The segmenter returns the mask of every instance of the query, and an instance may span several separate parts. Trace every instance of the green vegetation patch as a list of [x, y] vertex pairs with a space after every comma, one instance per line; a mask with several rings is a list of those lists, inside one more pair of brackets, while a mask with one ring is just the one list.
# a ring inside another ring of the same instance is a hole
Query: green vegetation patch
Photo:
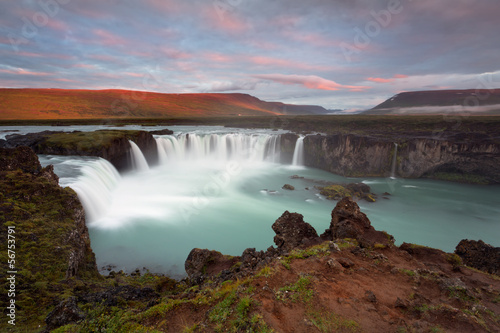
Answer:
[[83, 151], [88, 152], [104, 148], [108, 148], [112, 145], [114, 141], [124, 138], [131, 140], [136, 139], [142, 131], [130, 130], [97, 130], [99, 131], [87, 132], [73, 132], [57, 133], [49, 135], [43, 144], [50, 148], [61, 148], [71, 150]]
[[278, 290], [275, 294], [277, 299], [285, 302], [289, 300], [293, 302], [299, 301], [307, 304], [311, 301], [315, 293], [312, 287], [312, 276], [302, 276], [294, 283], [283, 287]]
[[311, 322], [319, 331], [323, 333], [338, 332], [338, 331], [345, 332], [360, 332], [361, 330], [359, 323], [354, 320], [350, 319], [346, 319], [341, 316], [334, 313], [322, 311], [308, 311], [307, 317]]

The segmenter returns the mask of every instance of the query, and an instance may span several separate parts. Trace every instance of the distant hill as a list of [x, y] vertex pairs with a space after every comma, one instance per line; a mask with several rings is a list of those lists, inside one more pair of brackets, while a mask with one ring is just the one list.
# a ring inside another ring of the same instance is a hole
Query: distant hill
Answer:
[[138, 117], [176, 117], [199, 116], [235, 116], [296, 114], [327, 114], [327, 110], [320, 106], [304, 105], [293, 105], [276, 102], [266, 102], [247, 94], [218, 94], [214, 93], [186, 94], [170, 94], [123, 90], [75, 90], [53, 89], [0, 89], [0, 119], [70, 119], [93, 118]]
[[363, 113], [366, 114], [442, 114], [468, 112], [478, 115], [500, 115], [500, 89], [471, 89], [467, 90], [446, 90], [426, 91], [404, 92], [398, 94], [378, 105], [372, 109]]

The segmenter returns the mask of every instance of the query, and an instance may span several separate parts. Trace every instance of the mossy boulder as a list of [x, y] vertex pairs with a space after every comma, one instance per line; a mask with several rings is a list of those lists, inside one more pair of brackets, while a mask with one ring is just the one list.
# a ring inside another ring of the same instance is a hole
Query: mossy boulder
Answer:
[[315, 187], [320, 190], [320, 194], [325, 196], [329, 200], [340, 200], [345, 197], [349, 197], [359, 199], [363, 199], [369, 202], [376, 202], [376, 195], [370, 192], [371, 190], [369, 186], [363, 183], [352, 183], [348, 184], [334, 184], [322, 187]]

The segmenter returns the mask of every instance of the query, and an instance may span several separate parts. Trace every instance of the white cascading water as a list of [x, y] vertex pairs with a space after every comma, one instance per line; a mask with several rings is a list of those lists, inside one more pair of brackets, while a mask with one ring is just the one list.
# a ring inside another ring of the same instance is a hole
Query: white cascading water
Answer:
[[396, 143], [394, 143], [395, 146], [394, 151], [392, 163], [391, 170], [391, 178], [396, 178], [396, 170], [397, 156], [398, 144]]
[[[203, 132], [156, 137], [160, 164], [146, 172], [129, 172], [121, 177], [111, 164], [103, 159], [80, 162], [85, 165], [78, 171], [78, 178], [67, 182], [77, 193], [85, 209], [90, 234], [99, 267], [110, 264], [129, 272], [137, 268], [148, 267], [153, 271], [171, 274], [175, 277], [185, 276], [184, 261], [194, 247], [216, 249], [227, 254], [238, 255], [247, 247], [264, 249], [271, 245], [274, 234], [270, 226], [283, 211], [292, 209], [303, 214], [306, 220], [318, 230], [328, 225], [332, 204], [317, 194], [307, 179], [314, 179], [345, 183], [353, 180], [318, 170], [301, 167], [300, 175], [306, 178], [289, 179], [299, 168], [280, 164], [280, 136], [273, 133], [250, 134]], [[399, 191], [390, 200], [372, 204], [360, 203], [370, 214], [373, 224], [382, 229], [391, 230], [397, 239], [438, 247], [451, 252], [458, 241], [468, 235], [474, 235], [495, 244], [500, 227], [496, 218], [499, 213], [498, 205], [489, 204], [497, 195], [499, 189], [478, 187], [473, 189], [475, 194], [471, 200], [470, 187], [461, 191], [461, 185], [437, 183], [429, 180], [407, 180], [403, 183], [389, 182], [385, 179], [363, 180], [371, 185], [375, 193]], [[297, 140], [294, 152], [293, 165], [304, 165], [304, 137]], [[390, 175], [395, 176], [397, 167], [397, 144], [395, 146]], [[415, 198], [431, 208], [424, 210], [414, 210]], [[142, 157], [145, 170], [147, 163], [137, 146], [137, 151], [131, 150], [131, 156]], [[451, 201], [464, 208], [458, 210], [444, 209]], [[288, 183], [296, 187], [295, 191], [282, 190], [282, 185]], [[428, 221], [425, 228], [422, 221]]]
[[225, 134], [216, 134], [200, 135], [192, 133], [187, 133], [176, 136], [171, 135], [157, 138], [157, 144], [160, 163], [161, 164], [183, 160], [191, 161], [212, 159], [219, 161], [238, 161], [261, 162], [265, 161], [276, 163], [280, 163], [280, 139], [279, 135], [249, 135], [237, 133]]
[[135, 142], [129, 140], [129, 143], [131, 147], [130, 153], [132, 165], [134, 170], [139, 171], [145, 171], [149, 170], [149, 166], [142, 152]]
[[100, 160], [90, 162], [81, 169], [82, 176], [81, 174], [75, 182], [68, 185], [75, 190], [85, 210], [87, 220], [91, 221], [95, 220], [106, 213], [107, 209], [110, 205], [112, 197], [111, 193], [120, 181], [121, 180], [121, 176], [111, 163], [103, 159], [98, 159]]
[[303, 166], [304, 164], [304, 144], [303, 142], [305, 137], [301, 136], [297, 140], [295, 147], [293, 156], [292, 165], [297, 166]]

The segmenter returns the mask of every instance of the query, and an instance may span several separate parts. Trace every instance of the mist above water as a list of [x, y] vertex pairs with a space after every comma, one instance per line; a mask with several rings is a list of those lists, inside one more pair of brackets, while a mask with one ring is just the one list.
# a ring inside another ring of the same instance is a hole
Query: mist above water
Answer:
[[[42, 156], [43, 164], [54, 163], [63, 185], [69, 185], [75, 189], [84, 205], [92, 244], [99, 266], [111, 265], [117, 270], [132, 271], [146, 266], [150, 271], [168, 273], [176, 277], [184, 276], [184, 261], [192, 247], [214, 249], [226, 254], [239, 255], [248, 247], [264, 250], [273, 244], [272, 223], [286, 210], [303, 214], [305, 219], [320, 233], [329, 226], [331, 211], [337, 202], [325, 200], [314, 187], [314, 179], [346, 183], [365, 181], [377, 195], [388, 191], [391, 195], [389, 200], [380, 199], [375, 203], [358, 202], [377, 229], [387, 231], [395, 236], [397, 243], [411, 242], [452, 251], [462, 238], [481, 239], [497, 246], [500, 229], [500, 186], [475, 186], [425, 180], [381, 179], [349, 179], [312, 168], [280, 164], [280, 137], [272, 132], [252, 133], [248, 131], [206, 128], [184, 128], [174, 135], [157, 137], [160, 165], [146, 168], [137, 165], [136, 169], [120, 176], [110, 163], [102, 159]], [[301, 164], [297, 154], [304, 151], [298, 140], [293, 164]], [[133, 149], [130, 157], [142, 160], [140, 151]], [[297, 190], [291, 191], [282, 189], [283, 184], [292, 184]], [[295, 173], [305, 179], [290, 179]]]

